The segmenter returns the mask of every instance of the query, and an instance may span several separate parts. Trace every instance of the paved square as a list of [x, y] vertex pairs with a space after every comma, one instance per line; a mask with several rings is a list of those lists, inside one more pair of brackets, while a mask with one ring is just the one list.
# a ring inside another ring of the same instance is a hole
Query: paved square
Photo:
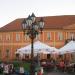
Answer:
[[71, 74], [62, 72], [51, 72], [46, 75], [73, 75], [75, 74]]

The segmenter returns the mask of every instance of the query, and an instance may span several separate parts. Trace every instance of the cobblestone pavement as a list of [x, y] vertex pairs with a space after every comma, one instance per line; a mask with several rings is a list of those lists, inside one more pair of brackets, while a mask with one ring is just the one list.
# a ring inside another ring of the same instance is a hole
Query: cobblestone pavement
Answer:
[[64, 72], [66, 73], [62, 72], [50, 72], [46, 75], [75, 75], [75, 73], [68, 73]]
[[[45, 75], [75, 75], [75, 73], [70, 73], [58, 72], [49, 72], [44, 74]], [[13, 75], [18, 75], [16, 74], [10, 74]], [[0, 74], [0, 75], [4, 75], [5, 74]]]

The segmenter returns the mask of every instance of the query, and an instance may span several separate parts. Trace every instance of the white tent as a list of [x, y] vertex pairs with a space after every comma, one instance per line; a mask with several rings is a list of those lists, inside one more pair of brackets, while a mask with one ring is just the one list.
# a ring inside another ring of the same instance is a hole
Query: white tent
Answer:
[[53, 47], [52, 46], [53, 50], [51, 53], [51, 57], [56, 60], [59, 54], [59, 50], [57, 48]]
[[[49, 46], [39, 41], [37, 41], [33, 43], [33, 45], [34, 49], [33, 47], [34, 53], [46, 53], [47, 54], [53, 52], [53, 51], [55, 48]], [[31, 52], [31, 43], [30, 45], [23, 47], [19, 49], [17, 49], [17, 53], [20, 52], [24, 53], [25, 54], [30, 54]]]
[[59, 49], [55, 48], [56, 47], [52, 47], [52, 51], [53, 49], [52, 54], [59, 54]]
[[65, 45], [61, 48], [59, 49], [59, 53], [62, 54], [75, 52], [75, 41], [71, 41]]

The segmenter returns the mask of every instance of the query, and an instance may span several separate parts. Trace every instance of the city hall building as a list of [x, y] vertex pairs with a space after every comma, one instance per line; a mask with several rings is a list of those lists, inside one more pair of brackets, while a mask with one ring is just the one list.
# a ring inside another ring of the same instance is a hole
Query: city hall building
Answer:
[[[45, 24], [42, 34], [39, 34], [35, 39], [35, 41], [39, 40], [44, 43], [48, 45], [53, 47], [60, 48], [65, 45], [68, 41], [73, 40], [75, 40], [75, 15], [67, 15], [63, 16], [49, 16], [43, 17]], [[24, 21], [24, 18], [21, 18], [17, 19], [4, 26], [0, 28], [0, 60], [14, 60], [16, 57], [15, 53], [17, 49], [18, 49], [25, 46], [30, 44], [31, 42], [30, 38], [26, 35], [24, 35], [22, 28], [22, 24], [21, 26], [23, 19]], [[39, 18], [41, 17], [37, 17], [37, 21]]]

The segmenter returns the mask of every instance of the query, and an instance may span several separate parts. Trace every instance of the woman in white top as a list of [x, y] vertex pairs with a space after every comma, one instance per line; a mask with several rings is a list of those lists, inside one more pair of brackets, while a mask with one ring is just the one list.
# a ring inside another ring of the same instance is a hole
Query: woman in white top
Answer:
[[22, 66], [21, 65], [19, 70], [20, 74], [20, 75], [24, 75], [24, 67]]
[[4, 67], [3, 73], [6, 75], [10, 74], [9, 73], [9, 65], [7, 63]]
[[41, 70], [42, 75], [43, 75], [44, 71], [43, 72], [43, 67], [40, 68]]

